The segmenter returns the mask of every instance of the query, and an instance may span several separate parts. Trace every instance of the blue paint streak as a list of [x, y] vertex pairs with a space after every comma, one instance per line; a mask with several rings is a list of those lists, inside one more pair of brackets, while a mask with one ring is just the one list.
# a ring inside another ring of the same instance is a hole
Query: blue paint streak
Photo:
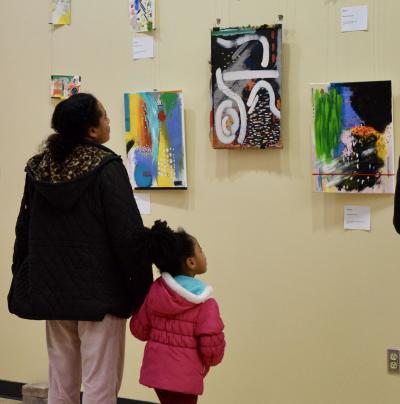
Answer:
[[[359, 118], [358, 114], [354, 110], [351, 105], [351, 100], [352, 92], [351, 88], [346, 86], [342, 83], [332, 83], [329, 87], [328, 92], [334, 88], [343, 97], [342, 114], [341, 118], [342, 122], [342, 130], [348, 130], [355, 126], [364, 125], [364, 121]], [[341, 142], [339, 142], [338, 147], [334, 150], [333, 155], [334, 158], [337, 158], [341, 156], [346, 146]]]
[[337, 158], [342, 155], [344, 148], [345, 150], [345, 145], [341, 142], [339, 142], [338, 146], [334, 152], [333, 154], [333, 158]]
[[144, 93], [139, 93], [143, 99], [145, 103], [146, 107], [146, 121], [148, 130], [149, 130], [152, 141], [152, 154], [153, 174], [157, 175], [158, 171], [158, 154], [159, 150], [160, 130], [160, 122], [158, 116], [158, 107], [156, 98], [158, 93]]
[[351, 105], [351, 100], [352, 92], [351, 88], [346, 86], [341, 83], [332, 83], [329, 89], [334, 88], [342, 95], [343, 99], [342, 115], [343, 129], [349, 129], [355, 126], [364, 125], [364, 121], [359, 118], [358, 114], [354, 110]]
[[134, 5], [135, 13], [138, 14], [140, 10], [140, 0], [135, 0], [134, 3]]
[[125, 93], [124, 96], [124, 102], [125, 120], [125, 132], [130, 132], [130, 113], [129, 98], [129, 94]]
[[134, 157], [135, 166], [134, 171], [134, 178], [136, 183], [138, 187], [151, 187], [153, 182], [154, 174], [152, 170], [152, 160], [150, 155], [140, 148], [135, 150]]
[[170, 147], [173, 148], [175, 160], [175, 178], [178, 180], [182, 179], [182, 174], [184, 158], [182, 133], [182, 101], [180, 96], [178, 96], [177, 101], [173, 109], [167, 114], [166, 125], [169, 142]]

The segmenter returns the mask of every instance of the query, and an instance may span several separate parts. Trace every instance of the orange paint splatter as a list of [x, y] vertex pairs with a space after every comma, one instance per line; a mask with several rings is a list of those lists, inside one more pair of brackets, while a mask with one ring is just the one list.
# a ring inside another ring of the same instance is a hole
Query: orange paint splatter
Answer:
[[359, 125], [361, 126], [357, 126], [351, 129], [351, 132], [353, 135], [366, 137], [374, 135], [375, 136], [379, 135], [378, 134], [375, 128], [367, 126]]
[[253, 80], [249, 80], [246, 84], [246, 89], [250, 91], [251, 91], [255, 84], [255, 81]]

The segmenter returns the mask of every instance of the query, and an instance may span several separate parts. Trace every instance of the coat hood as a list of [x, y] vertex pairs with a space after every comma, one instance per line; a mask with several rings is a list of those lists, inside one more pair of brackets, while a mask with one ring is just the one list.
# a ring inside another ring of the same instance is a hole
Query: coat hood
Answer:
[[105, 147], [88, 141], [87, 143], [78, 145], [62, 163], [57, 163], [47, 148], [41, 153], [34, 156], [28, 160], [25, 171], [35, 184], [35, 188], [39, 193], [43, 195], [50, 204], [62, 210], [70, 210], [80, 198], [96, 175], [98, 171], [108, 163], [117, 160], [121, 160], [121, 158], [109, 149]]
[[201, 294], [197, 295], [190, 292], [177, 283], [169, 273], [164, 272], [152, 285], [148, 298], [149, 307], [153, 310], [161, 314], [168, 315], [175, 315], [188, 310], [194, 306], [202, 303], [212, 297], [213, 290], [211, 286], [207, 286]]

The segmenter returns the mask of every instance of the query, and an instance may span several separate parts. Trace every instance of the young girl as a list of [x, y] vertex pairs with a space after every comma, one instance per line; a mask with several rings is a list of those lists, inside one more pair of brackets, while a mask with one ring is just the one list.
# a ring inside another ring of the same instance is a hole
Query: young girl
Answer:
[[182, 229], [174, 231], [169, 228], [166, 222], [156, 221], [153, 227], [145, 234], [150, 260], [159, 268], [161, 275], [153, 284], [141, 308], [131, 319], [130, 328], [133, 335], [143, 341], [148, 341], [145, 348], [140, 378], [141, 384], [154, 388], [162, 404], [197, 404], [197, 398], [203, 391], [203, 380], [210, 367], [220, 363], [224, 354], [225, 341], [223, 331], [224, 325], [220, 317], [217, 302], [211, 297], [212, 288], [194, 277], [207, 271], [206, 258], [197, 240]]

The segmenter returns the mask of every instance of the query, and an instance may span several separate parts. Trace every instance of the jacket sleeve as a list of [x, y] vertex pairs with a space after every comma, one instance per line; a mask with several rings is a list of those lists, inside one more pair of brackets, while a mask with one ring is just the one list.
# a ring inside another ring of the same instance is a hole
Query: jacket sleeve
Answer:
[[396, 185], [394, 201], [394, 211], [393, 224], [398, 234], [399, 233], [400, 235], [400, 168], [399, 166], [397, 173], [396, 181]]
[[144, 303], [137, 312], [133, 313], [130, 322], [130, 330], [133, 335], [140, 340], [145, 341], [149, 340], [150, 334], [150, 329], [151, 327], [149, 318], [147, 314], [147, 306], [146, 301]]
[[132, 295], [132, 308], [137, 310], [143, 302], [153, 281], [152, 267], [150, 263], [146, 261], [137, 242], [139, 236], [143, 230], [143, 224], [133, 193], [126, 170], [120, 159], [109, 163], [103, 168], [100, 174], [100, 179], [101, 195], [106, 225], [111, 245], [119, 265], [123, 272]]
[[203, 303], [199, 314], [195, 333], [199, 342], [199, 348], [201, 357], [206, 368], [219, 364], [222, 360], [224, 355], [225, 343], [224, 332], [223, 334], [224, 325], [220, 316], [218, 305], [214, 299], [210, 299]]
[[28, 254], [29, 249], [28, 245], [29, 233], [30, 207], [31, 196], [32, 190], [32, 186], [30, 178], [26, 174], [24, 192], [21, 202], [20, 209], [17, 220], [15, 230], [15, 237], [16, 235], [14, 246], [12, 268], [12, 273], [15, 274], [15, 273]]

